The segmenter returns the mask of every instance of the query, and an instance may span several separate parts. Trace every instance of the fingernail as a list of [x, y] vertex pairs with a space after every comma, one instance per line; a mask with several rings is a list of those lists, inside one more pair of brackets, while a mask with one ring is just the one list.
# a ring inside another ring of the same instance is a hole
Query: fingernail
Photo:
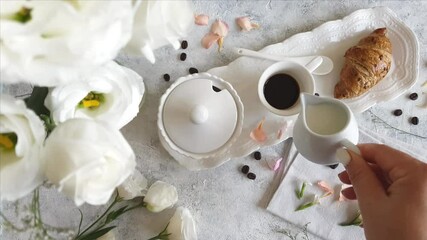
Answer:
[[339, 172], [338, 177], [344, 176], [343, 175], [347, 172], [345, 171], [344, 171], [340, 173]]
[[336, 152], [336, 157], [341, 164], [343, 164], [344, 167], [348, 165], [351, 160], [351, 156], [350, 155], [347, 151], [347, 150], [343, 148], [339, 148]]

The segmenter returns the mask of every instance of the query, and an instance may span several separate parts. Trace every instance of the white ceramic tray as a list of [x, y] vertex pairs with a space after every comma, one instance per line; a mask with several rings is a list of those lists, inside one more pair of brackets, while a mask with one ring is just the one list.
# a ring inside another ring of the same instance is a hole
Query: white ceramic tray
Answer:
[[[345, 101], [355, 113], [364, 111], [378, 103], [390, 100], [402, 94], [416, 83], [419, 63], [419, 48], [415, 34], [388, 8], [382, 7], [359, 10], [340, 20], [332, 21], [323, 24], [312, 31], [298, 34], [282, 42], [265, 47], [259, 52], [289, 56], [324, 55], [330, 57], [334, 63], [334, 69], [330, 74], [322, 76], [315, 76], [316, 86], [316, 92], [323, 96], [333, 96], [333, 89], [339, 79], [339, 75], [344, 62], [344, 54], [347, 49], [356, 44], [362, 38], [372, 32], [375, 28], [387, 27], [389, 37], [393, 46], [393, 62], [390, 70], [385, 79], [367, 93], [359, 97]], [[233, 158], [245, 156], [261, 147], [277, 144], [289, 137], [292, 133], [292, 129], [288, 129], [287, 133], [282, 135], [281, 139], [277, 139], [277, 132], [286, 121], [290, 126], [295, 118], [286, 118], [277, 116], [268, 112], [259, 101], [257, 93], [257, 81], [264, 70], [274, 62], [267, 60], [245, 57], [241, 57], [226, 66], [212, 69], [207, 72], [222, 78], [232, 84], [242, 100], [245, 109], [244, 114], [244, 120], [242, 133], [229, 151], [213, 159], [209, 167], [217, 166]], [[250, 133], [265, 116], [264, 130], [268, 135], [267, 141], [260, 143], [256, 142], [250, 138]]]

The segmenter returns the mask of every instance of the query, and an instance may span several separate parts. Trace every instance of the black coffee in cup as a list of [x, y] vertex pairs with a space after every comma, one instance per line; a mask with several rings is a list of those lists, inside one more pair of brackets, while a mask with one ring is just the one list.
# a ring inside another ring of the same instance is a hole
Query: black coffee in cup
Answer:
[[298, 84], [296, 80], [291, 76], [287, 74], [282, 73], [278, 74], [272, 76], [268, 78], [264, 85], [263, 91], [266, 101], [273, 107], [277, 109], [284, 110], [289, 108], [293, 106], [298, 100], [300, 93], [300, 89]]

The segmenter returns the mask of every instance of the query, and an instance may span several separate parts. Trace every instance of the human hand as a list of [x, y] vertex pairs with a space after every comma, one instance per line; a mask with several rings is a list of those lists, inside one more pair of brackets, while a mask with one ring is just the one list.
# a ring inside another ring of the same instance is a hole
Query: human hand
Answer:
[[344, 196], [350, 199], [358, 199], [359, 205], [363, 219], [363, 225], [365, 233], [367, 239], [376, 240], [380, 240], [384, 239], [391, 240], [395, 239], [400, 240], [408, 239], [427, 240], [427, 164], [424, 163], [404, 153], [384, 145], [376, 144], [360, 144], [359, 147], [361, 154], [360, 156], [351, 151], [340, 149], [337, 152], [337, 156], [345, 166], [346, 170], [338, 175], [341, 181], [347, 184], [354, 185], [342, 191]]

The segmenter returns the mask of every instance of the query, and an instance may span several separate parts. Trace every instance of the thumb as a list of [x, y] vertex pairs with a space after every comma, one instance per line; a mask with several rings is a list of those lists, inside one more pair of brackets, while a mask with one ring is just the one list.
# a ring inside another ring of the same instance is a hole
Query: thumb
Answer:
[[362, 209], [365, 206], [371, 206], [373, 202], [377, 202], [385, 197], [386, 197], [386, 193], [380, 181], [374, 172], [369, 165], [368, 162], [359, 155], [351, 151], [347, 150], [343, 148], [337, 149], [337, 157], [341, 162], [345, 166], [354, 189], [360, 205]]

